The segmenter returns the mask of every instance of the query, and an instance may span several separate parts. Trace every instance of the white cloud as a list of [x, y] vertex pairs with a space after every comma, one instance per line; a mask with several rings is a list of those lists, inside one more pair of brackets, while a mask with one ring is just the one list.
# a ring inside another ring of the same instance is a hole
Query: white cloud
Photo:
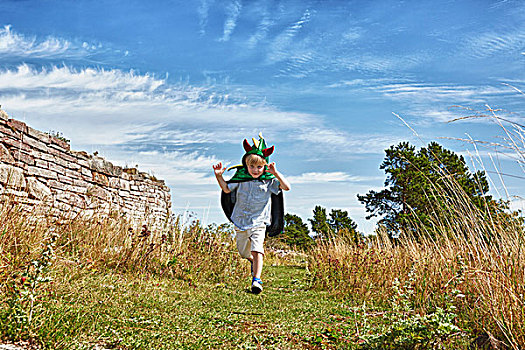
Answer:
[[294, 50], [291, 50], [290, 47], [293, 43], [294, 38], [298, 33], [311, 19], [311, 12], [307, 9], [303, 14], [301, 18], [289, 26], [280, 34], [276, 37], [270, 45], [268, 54], [267, 59], [269, 63], [274, 63], [288, 59], [292, 56], [295, 55]]
[[270, 27], [275, 24], [275, 21], [271, 19], [269, 15], [265, 12], [267, 11], [265, 9], [264, 12], [263, 16], [258, 25], [256, 31], [249, 39], [247, 44], [248, 48], [253, 49], [257, 44], [258, 43], [267, 37]]
[[[136, 92], [152, 92], [161, 86], [166, 84], [164, 80], [157, 79], [149, 75], [137, 75], [133, 71], [125, 72], [118, 70], [109, 70], [88, 68], [77, 70], [67, 66], [58, 67], [54, 67], [50, 69], [43, 68], [39, 71], [25, 64], [21, 64], [14, 70], [5, 70], [0, 72], [0, 89], [14, 89], [37, 90], [44, 88], [47, 89], [67, 89], [81, 92], [102, 91], [100, 90], [115, 92], [121, 91]], [[185, 92], [189, 96], [198, 96], [198, 91], [194, 90]]]
[[363, 154], [377, 153], [382, 154], [386, 146], [399, 142], [403, 139], [399, 136], [384, 134], [366, 134], [362, 133], [350, 134], [344, 131], [333, 128], [328, 128], [310, 127], [305, 129], [296, 137], [300, 140], [308, 142], [309, 146], [312, 150], [310, 153], [314, 154], [318, 153], [321, 157], [339, 157], [343, 154], [352, 154], [356, 156]]
[[237, 24], [238, 19], [241, 13], [242, 5], [240, 1], [234, 0], [229, 5], [226, 9], [227, 13], [227, 18], [224, 24], [223, 36], [218, 41], [229, 41], [230, 37], [234, 30]]
[[0, 57], [7, 57], [11, 56], [18, 57], [45, 58], [65, 57], [84, 56], [88, 54], [92, 51], [97, 49], [101, 46], [90, 44], [85, 42], [79, 45], [74, 44], [66, 39], [49, 36], [44, 39], [40, 39], [34, 36], [26, 36], [13, 31], [11, 25], [5, 25], [0, 31]]
[[510, 204], [510, 208], [513, 210], [521, 210], [522, 213], [525, 213], [525, 198], [519, 197], [515, 197], [511, 199]]
[[210, 5], [214, 1], [212, 0], [201, 0], [200, 6], [197, 8], [199, 18], [200, 34], [203, 35], [205, 34], [206, 28], [208, 21], [208, 16]]
[[464, 51], [466, 55], [472, 56], [478, 58], [483, 58], [499, 54], [502, 52], [509, 51], [520, 52], [525, 44], [525, 31], [521, 26], [520, 28], [514, 28], [508, 29], [504, 32], [485, 32], [473, 34], [465, 40], [466, 48]]
[[349, 174], [342, 172], [307, 172], [309, 173], [304, 173], [298, 176], [288, 176], [287, 179], [292, 185], [297, 184], [316, 183], [339, 182], [347, 182], [351, 183], [358, 182], [373, 181], [382, 179], [383, 178], [371, 177], [353, 176]]

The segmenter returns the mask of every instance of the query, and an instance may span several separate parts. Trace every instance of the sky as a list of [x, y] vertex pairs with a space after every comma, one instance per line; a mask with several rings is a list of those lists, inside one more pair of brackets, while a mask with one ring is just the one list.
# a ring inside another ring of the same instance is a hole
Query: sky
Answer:
[[485, 169], [492, 178], [491, 191], [496, 197], [511, 200], [514, 208], [524, 208], [523, 171], [514, 151], [493, 144], [506, 144], [509, 140], [493, 118], [473, 118], [450, 122], [456, 118], [477, 113], [493, 113], [516, 123], [525, 124], [525, 1], [427, 1], [344, 1], [198, 0], [194, 1], [82, 0], [0, 0], [0, 105], [10, 116], [40, 130], [59, 132], [71, 141], [71, 149], [97, 153], [117, 165], [135, 166], [164, 180], [171, 189], [174, 214], [193, 212], [204, 224], [226, 222], [219, 203], [219, 190], [211, 166], [220, 161], [229, 165], [238, 165], [243, 154], [242, 141], [263, 134], [268, 144], [277, 147], [271, 158], [293, 187], [285, 196], [286, 211], [308, 220], [315, 206], [348, 211], [361, 232], [373, 233], [376, 220], [366, 220], [367, 214], [356, 195], [383, 188], [385, 175], [379, 168], [385, 156], [384, 150], [404, 140], [420, 148], [434, 140], [466, 158], [472, 170]]

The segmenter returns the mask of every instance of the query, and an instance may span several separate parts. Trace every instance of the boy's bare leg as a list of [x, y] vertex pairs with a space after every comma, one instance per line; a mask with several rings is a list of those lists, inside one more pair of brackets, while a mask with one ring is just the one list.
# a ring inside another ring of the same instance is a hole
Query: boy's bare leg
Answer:
[[260, 278], [262, 273], [263, 263], [264, 254], [258, 252], [252, 251], [253, 266], [253, 270], [254, 272], [253, 277], [261, 279]]

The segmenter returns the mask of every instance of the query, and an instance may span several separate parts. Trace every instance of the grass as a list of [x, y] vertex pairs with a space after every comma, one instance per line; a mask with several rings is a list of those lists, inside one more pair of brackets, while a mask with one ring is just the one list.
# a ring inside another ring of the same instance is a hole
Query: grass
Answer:
[[239, 349], [297, 349], [320, 348], [345, 348], [349, 341], [332, 337], [325, 334], [342, 316], [348, 314], [349, 308], [347, 304], [320, 291], [310, 290], [304, 266], [268, 266], [265, 270], [265, 291], [259, 295], [249, 293], [249, 271], [246, 263], [246, 273], [240, 279], [220, 283], [209, 281], [190, 282], [178, 279], [149, 275], [94, 271], [87, 268], [80, 271], [68, 269], [56, 271], [53, 288], [42, 295], [43, 301], [41, 312], [33, 327], [34, 337], [43, 348], [54, 349], [94, 348], [95, 347], [126, 349], [182, 349], [223, 348]]

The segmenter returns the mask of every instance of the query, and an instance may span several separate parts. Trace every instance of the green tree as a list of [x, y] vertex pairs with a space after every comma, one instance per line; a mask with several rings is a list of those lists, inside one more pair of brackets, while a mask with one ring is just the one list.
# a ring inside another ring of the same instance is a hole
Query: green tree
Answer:
[[329, 215], [328, 225], [334, 234], [339, 236], [343, 236], [347, 239], [356, 244], [360, 242], [361, 238], [361, 234], [357, 230], [357, 224], [348, 216], [348, 212], [338, 209], [332, 209]]
[[299, 216], [292, 214], [287, 213], [284, 217], [285, 223], [284, 230], [283, 234], [280, 239], [290, 246], [298, 248], [307, 248], [314, 243], [313, 239], [309, 235], [309, 231], [308, 227]]
[[[367, 212], [372, 213], [366, 218], [377, 217], [382, 217], [379, 223], [386, 226], [394, 237], [402, 230], [410, 230], [418, 236], [422, 232], [426, 231], [433, 236], [435, 231], [433, 227], [436, 217], [443, 214], [451, 198], [457, 198], [459, 192], [463, 192], [481, 211], [489, 207], [499, 208], [495, 205], [487, 206], [487, 203], [495, 203], [491, 196], [487, 195], [489, 188], [485, 173], [481, 171], [472, 174], [467, 167], [464, 158], [434, 142], [416, 152], [415, 147], [407, 142], [403, 142], [386, 150], [386, 155], [380, 168], [386, 172], [385, 189], [378, 192], [373, 190], [364, 195], [358, 195], [358, 199], [366, 206]], [[422, 226], [425, 230], [415, 229]]]
[[328, 235], [330, 229], [328, 223], [327, 215], [326, 213], [326, 209], [318, 205], [314, 208], [313, 213], [313, 219], [308, 219], [312, 228], [312, 231], [319, 237], [324, 237]]

